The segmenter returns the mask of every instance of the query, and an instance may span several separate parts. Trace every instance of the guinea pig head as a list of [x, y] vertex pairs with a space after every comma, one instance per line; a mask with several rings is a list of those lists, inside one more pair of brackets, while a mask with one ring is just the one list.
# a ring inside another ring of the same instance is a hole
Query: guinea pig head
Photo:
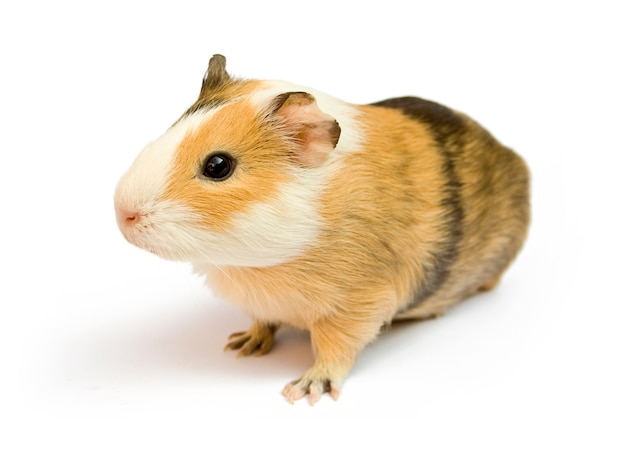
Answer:
[[[159, 138], [145, 148], [119, 182], [115, 194], [115, 207], [119, 228], [128, 242], [168, 259], [238, 266], [265, 267], [285, 262], [301, 254], [317, 237], [321, 224], [316, 200], [328, 177], [324, 167], [339, 138], [340, 128], [335, 120], [321, 111], [312, 95], [304, 92], [290, 92], [271, 95], [262, 81], [240, 81], [232, 84], [240, 89], [243, 84], [254, 91], [228, 99], [225, 95], [229, 77], [207, 73], [199, 101]], [[208, 99], [209, 91], [221, 92], [219, 99]], [[207, 76], [212, 76], [216, 84], [206, 85]]]

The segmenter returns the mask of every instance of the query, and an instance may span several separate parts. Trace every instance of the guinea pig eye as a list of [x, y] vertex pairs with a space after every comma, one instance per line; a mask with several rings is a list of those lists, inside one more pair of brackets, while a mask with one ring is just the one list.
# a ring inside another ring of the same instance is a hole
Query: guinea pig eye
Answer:
[[229, 154], [222, 152], [218, 152], [209, 155], [203, 165], [202, 172], [204, 176], [213, 180], [220, 181], [224, 180], [230, 176], [234, 170], [235, 162], [233, 158]]

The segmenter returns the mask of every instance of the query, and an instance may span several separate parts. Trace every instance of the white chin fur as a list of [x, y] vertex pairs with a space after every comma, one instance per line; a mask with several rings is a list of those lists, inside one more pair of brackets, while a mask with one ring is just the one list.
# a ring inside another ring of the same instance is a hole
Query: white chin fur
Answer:
[[266, 267], [284, 263], [298, 256], [316, 239], [320, 223], [311, 198], [312, 192], [295, 181], [282, 190], [277, 198], [270, 202], [253, 205], [247, 212], [234, 215], [232, 223], [224, 234], [208, 231], [197, 214], [186, 206], [170, 201], [159, 201], [152, 206], [140, 223], [130, 232], [125, 233], [126, 238], [135, 245], [170, 260], [187, 261], [200, 265], [204, 264], [251, 267]]

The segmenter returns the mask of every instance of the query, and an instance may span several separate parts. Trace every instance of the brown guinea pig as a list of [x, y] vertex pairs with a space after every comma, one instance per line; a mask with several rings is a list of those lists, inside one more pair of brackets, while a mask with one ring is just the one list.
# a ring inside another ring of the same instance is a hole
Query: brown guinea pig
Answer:
[[272, 348], [275, 331], [282, 325], [309, 330], [315, 357], [314, 366], [284, 388], [283, 395], [291, 402], [307, 395], [312, 405], [327, 391], [335, 399], [360, 350], [374, 340], [383, 326], [397, 319], [422, 319], [440, 315], [457, 302], [477, 292], [492, 289], [524, 243], [529, 221], [529, 174], [523, 160], [467, 116], [433, 102], [413, 97], [394, 98], [368, 105], [349, 104], [311, 89], [279, 81], [234, 79], [225, 70], [225, 57], [216, 54], [210, 61], [197, 101], [159, 138], [144, 148], [116, 188], [115, 207], [119, 226], [127, 241], [167, 259], [191, 262], [214, 291], [249, 314], [253, 321], [249, 330], [231, 335], [225, 348], [239, 350], [239, 355], [264, 354]]

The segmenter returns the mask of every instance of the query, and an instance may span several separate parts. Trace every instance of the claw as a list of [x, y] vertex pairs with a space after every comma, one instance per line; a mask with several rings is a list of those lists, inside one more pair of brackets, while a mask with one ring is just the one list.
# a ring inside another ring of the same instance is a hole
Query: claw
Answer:
[[256, 356], [258, 357], [266, 354], [270, 351], [273, 346], [274, 340], [272, 339], [266, 339], [261, 342], [257, 348]]
[[295, 381], [290, 383], [286, 385], [283, 391], [283, 395], [285, 396], [287, 400], [290, 404], [294, 404], [294, 402], [302, 398], [306, 395], [307, 391], [303, 389], [299, 386], [299, 381]]
[[309, 388], [309, 402], [311, 406], [318, 402], [321, 397], [323, 393], [323, 388], [320, 383], [312, 382]]

